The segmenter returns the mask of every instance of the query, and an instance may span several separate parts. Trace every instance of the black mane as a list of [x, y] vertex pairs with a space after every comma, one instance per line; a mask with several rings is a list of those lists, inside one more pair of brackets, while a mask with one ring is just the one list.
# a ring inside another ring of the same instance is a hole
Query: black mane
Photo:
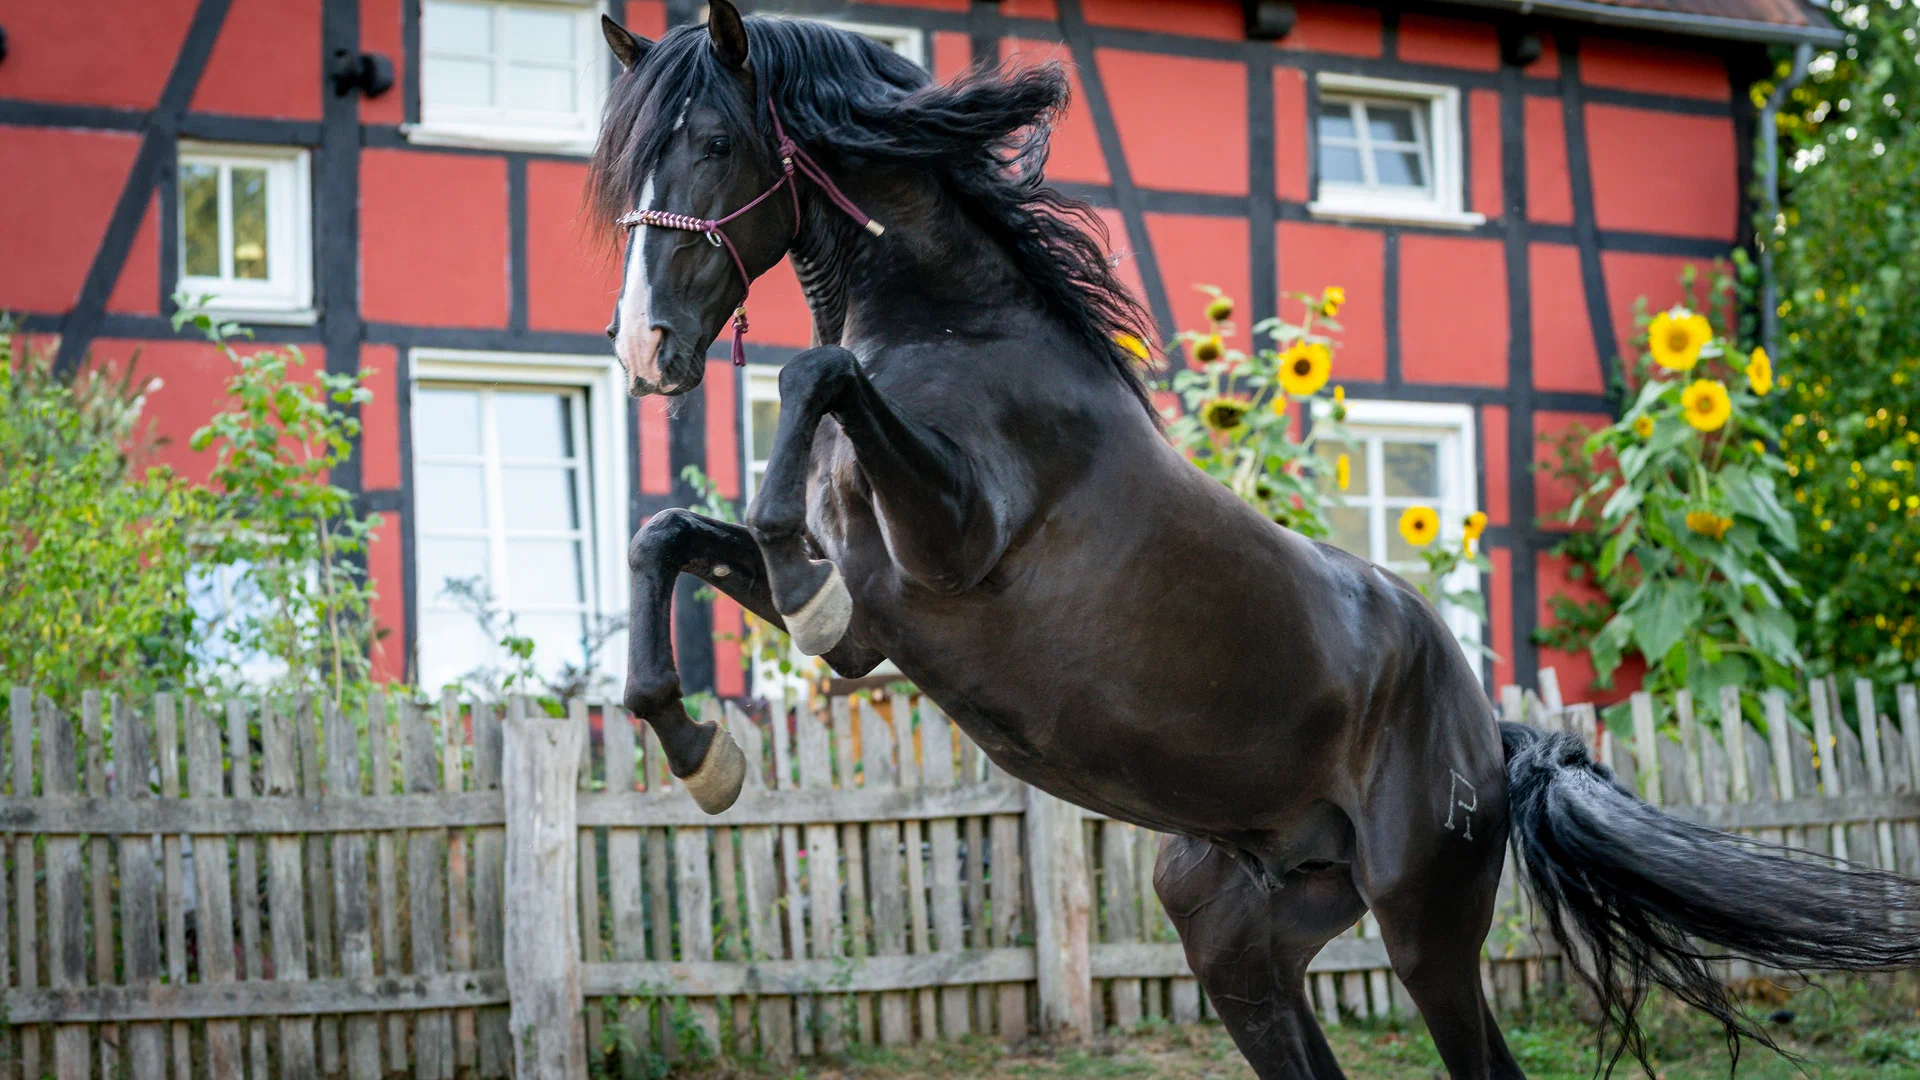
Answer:
[[[1151, 341], [1151, 318], [1120, 282], [1102, 250], [1107, 228], [1089, 206], [1045, 186], [1043, 174], [1052, 122], [1068, 101], [1068, 81], [1057, 63], [1012, 70], [976, 69], [948, 84], [934, 84], [926, 71], [869, 39], [819, 22], [755, 17], [746, 19], [752, 69], [763, 94], [770, 87], [786, 132], [832, 171], [848, 157], [919, 164], [934, 170], [951, 196], [1002, 246], [1051, 313], [1066, 323], [1152, 414], [1151, 403], [1132, 354], [1113, 340], [1120, 333]], [[591, 161], [586, 199], [604, 228], [630, 209], [640, 184], [664, 154], [676, 117], [689, 99], [720, 110], [728, 126], [763, 134], [755, 153], [770, 154], [774, 141], [770, 116], [758, 100], [746, 114], [732, 76], [709, 46], [706, 28], [691, 25], [669, 32], [634, 70], [622, 73], [610, 91], [602, 132]]]

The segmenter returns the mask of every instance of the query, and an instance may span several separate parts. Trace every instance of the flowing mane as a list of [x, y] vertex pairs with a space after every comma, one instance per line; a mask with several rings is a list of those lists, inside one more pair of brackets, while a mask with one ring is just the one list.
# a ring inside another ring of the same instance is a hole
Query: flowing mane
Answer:
[[[921, 165], [934, 171], [951, 197], [999, 243], [1051, 313], [1072, 328], [1152, 415], [1151, 401], [1131, 354], [1114, 340], [1120, 333], [1151, 341], [1151, 318], [1120, 282], [1104, 252], [1105, 226], [1089, 205], [1046, 186], [1043, 174], [1052, 122], [1068, 101], [1068, 82], [1058, 64], [971, 72], [948, 84], [935, 84], [925, 70], [867, 38], [817, 22], [753, 17], [746, 19], [755, 83], [772, 94], [787, 133], [836, 173], [851, 159]], [[604, 230], [631, 208], [640, 186], [664, 154], [676, 119], [689, 101], [719, 109], [729, 126], [762, 134], [750, 153], [766, 155], [774, 141], [770, 116], [757, 101], [748, 116], [732, 75], [715, 56], [702, 27], [681, 27], [667, 34], [635, 69], [622, 73], [611, 89], [602, 132], [590, 163], [587, 197], [590, 212]]]

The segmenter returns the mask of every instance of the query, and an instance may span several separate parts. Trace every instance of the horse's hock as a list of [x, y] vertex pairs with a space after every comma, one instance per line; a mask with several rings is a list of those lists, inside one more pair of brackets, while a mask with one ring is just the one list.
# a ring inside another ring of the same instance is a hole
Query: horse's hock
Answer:
[[[13, 872], [0, 876], [4, 1009], [0, 1056], [34, 1076], [127, 1068], [131, 1077], [276, 1075], [584, 1076], [589, 1063], [717, 1051], [785, 1060], [863, 1043], [899, 1044], [968, 1034], [1086, 1033], [1157, 1017], [1193, 1021], [1208, 1010], [1149, 884], [1158, 837], [1061, 802], [1000, 774], [928, 701], [844, 699], [768, 718], [710, 706], [743, 749], [744, 789], [731, 810], [709, 817], [668, 774], [658, 746], [618, 708], [577, 701], [559, 718], [528, 708], [375, 699], [357, 708], [219, 706], [161, 696], [137, 709], [90, 694], [73, 716], [15, 690], [0, 812]], [[1686, 818], [1913, 873], [1920, 869], [1920, 698], [1903, 685], [1893, 721], [1875, 715], [1869, 686], [1845, 702], [1834, 685], [1815, 697], [1810, 727], [1834, 749], [1816, 762], [1810, 738], [1757, 736], [1733, 704], [1673, 701], [1681, 739], [1652, 738], [1653, 701], [1637, 699], [1638, 737], [1619, 741], [1594, 729], [1590, 707], [1561, 708], [1546, 679], [1546, 704], [1510, 690], [1502, 711], [1545, 726], [1582, 730], [1627, 783]], [[1308, 989], [1325, 1023], [1410, 1009], [1368, 918], [1312, 961]], [[1510, 1009], [1563, 983], [1562, 958], [1545, 949], [1508, 874], [1482, 971], [1490, 998]]]

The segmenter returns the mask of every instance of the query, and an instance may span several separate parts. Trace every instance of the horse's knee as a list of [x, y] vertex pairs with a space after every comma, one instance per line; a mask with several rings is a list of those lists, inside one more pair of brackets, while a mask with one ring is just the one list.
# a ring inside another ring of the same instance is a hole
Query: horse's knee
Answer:
[[682, 688], [676, 673], [670, 667], [661, 672], [649, 674], [629, 672], [621, 701], [629, 713], [644, 720], [651, 720], [662, 715], [669, 707], [682, 699]]
[[823, 389], [832, 389], [836, 380], [847, 377], [859, 369], [858, 358], [850, 351], [838, 345], [823, 345], [802, 352], [782, 366], [779, 377], [781, 395], [784, 401], [798, 402]]
[[684, 508], [672, 507], [653, 514], [631, 540], [628, 553], [629, 570], [638, 573], [659, 571], [669, 561], [677, 560], [685, 541], [698, 517], [693, 512]]

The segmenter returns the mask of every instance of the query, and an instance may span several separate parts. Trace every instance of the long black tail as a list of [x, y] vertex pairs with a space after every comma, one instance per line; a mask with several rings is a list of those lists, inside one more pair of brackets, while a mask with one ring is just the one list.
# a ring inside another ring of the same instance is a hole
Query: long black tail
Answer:
[[1502, 722], [1513, 843], [1525, 866], [1528, 885], [1565, 957], [1584, 956], [1585, 964], [1571, 964], [1596, 994], [1608, 1024], [1606, 1071], [1627, 1051], [1651, 1069], [1635, 1014], [1651, 985], [1658, 984], [1721, 1022], [1736, 1059], [1742, 1035], [1779, 1050], [1764, 1031], [1746, 1019], [1709, 967], [1709, 960], [1734, 956], [1779, 969], [1869, 971], [1910, 967], [1920, 962], [1920, 882], [1816, 857], [1786, 858], [1786, 850], [1689, 823], [1662, 813], [1617, 784], [1610, 771], [1592, 760], [1581, 737]]

